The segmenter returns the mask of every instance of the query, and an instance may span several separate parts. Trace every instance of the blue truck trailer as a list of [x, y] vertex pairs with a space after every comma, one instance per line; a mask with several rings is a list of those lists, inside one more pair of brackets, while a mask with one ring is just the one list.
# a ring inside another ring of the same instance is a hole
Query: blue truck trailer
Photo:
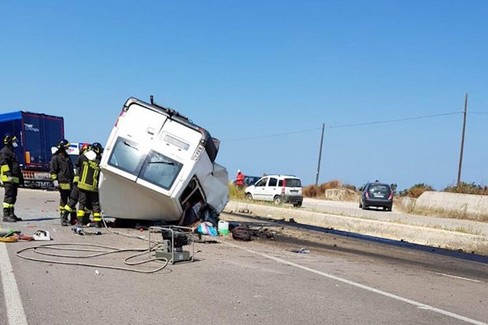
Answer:
[[64, 138], [64, 121], [63, 117], [49, 115], [40, 113], [36, 113], [20, 111], [6, 113], [0, 114], [0, 135], [3, 139], [4, 133], [10, 133], [18, 137], [19, 145], [15, 150], [16, 155], [21, 167], [26, 187], [43, 188], [50, 187], [51, 183], [49, 172], [49, 164], [52, 154], [51, 148], [57, 144], [59, 140]]

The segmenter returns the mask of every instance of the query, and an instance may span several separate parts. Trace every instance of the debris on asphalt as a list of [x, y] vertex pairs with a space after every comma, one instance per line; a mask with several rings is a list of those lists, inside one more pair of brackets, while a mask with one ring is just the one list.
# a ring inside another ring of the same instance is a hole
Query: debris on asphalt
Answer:
[[299, 248], [301, 249], [292, 250], [292, 252], [302, 254], [306, 254], [310, 253], [310, 250], [309, 250], [305, 248]]

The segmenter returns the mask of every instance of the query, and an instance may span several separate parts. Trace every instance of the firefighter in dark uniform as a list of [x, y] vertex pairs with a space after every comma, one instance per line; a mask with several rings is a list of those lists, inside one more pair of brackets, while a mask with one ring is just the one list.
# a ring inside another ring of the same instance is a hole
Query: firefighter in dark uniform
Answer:
[[100, 203], [99, 202], [98, 184], [100, 173], [100, 162], [103, 151], [103, 146], [97, 142], [92, 144], [91, 149], [84, 154], [80, 156], [80, 165], [77, 169], [77, 174], [75, 177], [79, 191], [79, 203], [77, 215], [79, 221], [83, 220], [85, 216], [85, 209], [91, 205], [93, 213], [93, 221], [96, 227], [101, 227], [102, 223]]
[[[75, 219], [72, 218], [71, 221], [72, 224], [77, 224], [78, 222], [76, 211], [76, 205], [78, 204], [79, 198], [78, 178], [79, 177], [75, 176], [72, 189], [69, 198], [68, 202], [65, 206], [65, 212], [67, 219], [70, 214], [71, 216], [75, 215]], [[84, 153], [91, 149], [91, 145], [85, 142], [80, 149], [80, 153], [74, 166], [77, 170], [81, 165], [81, 159]], [[79, 221], [85, 225], [89, 223], [89, 217], [91, 213], [91, 202], [88, 202], [85, 208], [85, 213], [82, 220]]]
[[3, 216], [3, 222], [12, 222], [21, 221], [22, 219], [17, 217], [14, 212], [14, 206], [17, 199], [18, 187], [22, 179], [22, 173], [19, 164], [15, 155], [14, 148], [18, 147], [16, 136], [9, 133], [4, 135], [3, 140], [4, 147], [0, 151], [0, 177], [4, 187]]
[[[50, 163], [50, 170], [51, 178], [55, 187], [60, 191], [60, 199], [59, 204], [61, 224], [63, 226], [68, 226], [69, 222], [68, 217], [65, 213], [65, 206], [67, 203], [72, 189], [74, 176], [74, 169], [73, 164], [67, 151], [70, 145], [69, 141], [65, 139], [61, 139], [57, 145], [57, 150], [52, 157]], [[75, 213], [72, 217], [76, 219]]]

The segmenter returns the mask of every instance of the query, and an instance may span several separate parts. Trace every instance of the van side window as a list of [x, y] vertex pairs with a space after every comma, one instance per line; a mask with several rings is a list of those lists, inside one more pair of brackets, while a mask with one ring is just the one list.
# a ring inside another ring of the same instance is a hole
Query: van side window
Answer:
[[276, 186], [278, 182], [279, 181], [275, 178], [271, 177], [269, 181], [268, 186]]
[[262, 178], [264, 179], [259, 180], [256, 184], [255, 186], [265, 186], [267, 181], [267, 178]]

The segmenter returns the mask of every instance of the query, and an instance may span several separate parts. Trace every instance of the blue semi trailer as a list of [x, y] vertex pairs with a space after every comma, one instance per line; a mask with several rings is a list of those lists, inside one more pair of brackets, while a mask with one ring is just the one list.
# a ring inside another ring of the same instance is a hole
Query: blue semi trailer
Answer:
[[50, 186], [49, 164], [52, 154], [51, 147], [56, 146], [60, 139], [64, 139], [64, 121], [63, 117], [49, 115], [22, 111], [17, 111], [0, 114], [0, 135], [3, 139], [4, 133], [11, 133], [17, 137], [19, 141], [19, 146], [15, 150], [16, 155], [22, 169], [26, 187], [37, 187], [46, 188]]

